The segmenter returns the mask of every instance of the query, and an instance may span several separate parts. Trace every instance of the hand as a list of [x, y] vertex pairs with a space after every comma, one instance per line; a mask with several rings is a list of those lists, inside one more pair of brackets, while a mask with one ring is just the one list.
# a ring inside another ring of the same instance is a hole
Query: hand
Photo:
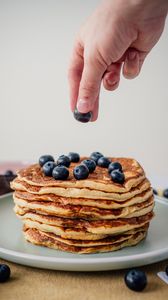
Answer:
[[76, 39], [69, 68], [68, 76], [70, 87], [70, 98], [72, 112], [77, 105], [78, 111], [82, 113], [92, 111], [92, 121], [96, 120], [98, 116], [99, 95], [102, 80], [105, 89], [112, 91], [119, 86], [121, 68], [125, 78], [132, 79], [138, 75], [145, 59], [148, 54], [159, 39], [163, 31], [168, 8], [168, 0], [105, 0], [96, 10], [81, 29]]

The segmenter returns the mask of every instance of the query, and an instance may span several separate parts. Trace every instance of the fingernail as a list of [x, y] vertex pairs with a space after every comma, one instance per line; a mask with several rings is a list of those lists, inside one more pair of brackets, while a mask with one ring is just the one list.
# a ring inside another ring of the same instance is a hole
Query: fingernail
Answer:
[[89, 101], [84, 99], [79, 99], [77, 103], [77, 107], [78, 111], [82, 113], [86, 113], [90, 111], [91, 110], [91, 106]]
[[137, 53], [135, 52], [129, 52], [128, 55], [128, 59], [131, 60], [135, 60]]
[[117, 84], [118, 82], [117, 81], [113, 81], [107, 80], [107, 84], [110, 86], [113, 86]]

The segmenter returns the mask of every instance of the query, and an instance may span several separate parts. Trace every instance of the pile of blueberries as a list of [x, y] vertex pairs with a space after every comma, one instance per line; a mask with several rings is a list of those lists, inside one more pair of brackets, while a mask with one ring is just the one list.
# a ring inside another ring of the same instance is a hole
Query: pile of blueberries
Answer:
[[[112, 179], [114, 183], [115, 182], [120, 184], [124, 183], [125, 179], [125, 177], [122, 169], [122, 165], [118, 162], [112, 162], [108, 158], [103, 156], [104, 155], [99, 152], [94, 152], [90, 155], [89, 159], [82, 160], [80, 164], [74, 167], [73, 172], [74, 177], [78, 180], [84, 179], [88, 178], [90, 172], [91, 173], [95, 171], [97, 165], [103, 168], [108, 168], [108, 172]], [[60, 155], [56, 163], [52, 155], [44, 155], [39, 158], [39, 163], [42, 168], [43, 172], [46, 176], [52, 176], [54, 179], [59, 180], [65, 180], [69, 177], [69, 173], [68, 166], [69, 168], [71, 162], [77, 163], [80, 161], [80, 157], [78, 153], [71, 152], [67, 155]]]

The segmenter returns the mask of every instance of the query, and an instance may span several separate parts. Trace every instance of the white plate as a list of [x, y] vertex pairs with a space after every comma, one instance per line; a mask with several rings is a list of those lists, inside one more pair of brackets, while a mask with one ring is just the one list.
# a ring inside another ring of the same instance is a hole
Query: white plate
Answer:
[[128, 247], [118, 251], [109, 253], [78, 255], [80, 254], [73, 254], [37, 246], [32, 245], [24, 240], [22, 233], [22, 224], [20, 220], [18, 220], [13, 211], [13, 203], [12, 196], [4, 196], [0, 198], [0, 257], [16, 263], [35, 267], [58, 270], [77, 271], [95, 271], [127, 268], [145, 265], [160, 261], [168, 258], [168, 236], [167, 232], [168, 224], [168, 201], [158, 197], [155, 198], [156, 205], [155, 206], [155, 216], [151, 223], [147, 238], [138, 245], [133, 247]]

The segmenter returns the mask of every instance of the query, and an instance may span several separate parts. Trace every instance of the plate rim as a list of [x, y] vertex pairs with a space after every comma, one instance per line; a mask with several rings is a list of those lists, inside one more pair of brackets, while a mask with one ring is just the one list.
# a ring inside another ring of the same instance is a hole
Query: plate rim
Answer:
[[[91, 263], [93, 264], [91, 265], [100, 265], [108, 262], [109, 263], [123, 263], [133, 259], [138, 261], [144, 259], [146, 260], [150, 258], [154, 261], [156, 257], [160, 256], [168, 256], [168, 245], [167, 247], [160, 250], [157, 250], [151, 251], [147, 253], [135, 254], [127, 255], [119, 257], [87, 257], [88, 254], [85, 254], [85, 259], [81, 259], [81, 255], [83, 256], [84, 254], [76, 254], [80, 256], [78, 257], [50, 257], [42, 255], [23, 253], [25, 252], [19, 252], [14, 250], [10, 250], [2, 247], [0, 247], [0, 255], [3, 254], [7, 255], [8, 257], [12, 257], [24, 259], [27, 261], [34, 261], [38, 262], [66, 264], [71, 265], [69, 264], [78, 265], [85, 265]], [[155, 196], [155, 201], [167, 206], [168, 206], [168, 204], [163, 197]], [[9, 194], [0, 196], [1, 200], [3, 198], [9, 197], [11, 193]]]

